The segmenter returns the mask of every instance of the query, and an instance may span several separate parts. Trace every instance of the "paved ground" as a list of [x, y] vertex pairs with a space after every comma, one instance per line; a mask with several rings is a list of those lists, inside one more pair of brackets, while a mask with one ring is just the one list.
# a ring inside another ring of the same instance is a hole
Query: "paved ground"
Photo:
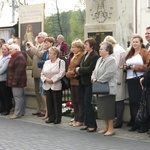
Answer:
[[[69, 127], [68, 123], [70, 119], [69, 117], [63, 117], [61, 124], [57, 125], [49, 124], [45, 124], [45, 122], [39, 118], [30, 114], [35, 111], [31, 109], [27, 109], [26, 115], [20, 119], [15, 120], [11, 120], [8, 116], [6, 117], [0, 116], [0, 150], [84, 150], [82, 149], [89, 150], [99, 150], [97, 149], [106, 150], [146, 150], [150, 148], [150, 139], [146, 133], [128, 132], [128, 129], [125, 124], [122, 129], [116, 129], [116, 135], [112, 137], [106, 137], [97, 133], [88, 133], [85, 131], [80, 131], [78, 127]], [[99, 128], [103, 128], [103, 121], [97, 120]]]

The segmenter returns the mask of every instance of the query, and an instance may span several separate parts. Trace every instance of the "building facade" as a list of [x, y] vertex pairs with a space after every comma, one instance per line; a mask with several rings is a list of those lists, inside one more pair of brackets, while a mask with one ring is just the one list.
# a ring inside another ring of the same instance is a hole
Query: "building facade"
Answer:
[[145, 28], [150, 25], [150, 20], [149, 22], [150, 12], [150, 0], [132, 0], [134, 1], [128, 0], [113, 0], [115, 1], [109, 0], [86, 0], [86, 15], [85, 34], [84, 32], [85, 38], [90, 37], [94, 37], [97, 41], [98, 44], [97, 47], [98, 50], [99, 43], [108, 35], [113, 35], [119, 44], [125, 48], [126, 49], [129, 45], [131, 38], [135, 33], [140, 34], [143, 38], [144, 40]]

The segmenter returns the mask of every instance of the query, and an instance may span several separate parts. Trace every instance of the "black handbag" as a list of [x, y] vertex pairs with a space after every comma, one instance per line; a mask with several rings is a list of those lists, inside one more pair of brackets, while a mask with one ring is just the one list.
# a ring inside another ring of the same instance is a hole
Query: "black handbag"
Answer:
[[143, 124], [147, 123], [148, 121], [148, 115], [147, 108], [146, 104], [145, 91], [142, 91], [141, 99], [138, 111], [135, 119], [135, 123], [141, 126]]
[[70, 88], [70, 84], [69, 80], [65, 75], [61, 80], [62, 86], [62, 90], [66, 90]]
[[102, 94], [106, 95], [109, 94], [109, 87], [108, 82], [103, 83], [99, 82], [94, 82], [92, 86], [92, 93], [95, 94]]
[[[70, 88], [70, 81], [66, 76], [66, 74], [61, 80], [62, 86], [62, 90], [66, 90]], [[61, 60], [59, 62], [59, 67], [60, 69]], [[66, 63], [66, 62], [65, 61], [65, 63]]]

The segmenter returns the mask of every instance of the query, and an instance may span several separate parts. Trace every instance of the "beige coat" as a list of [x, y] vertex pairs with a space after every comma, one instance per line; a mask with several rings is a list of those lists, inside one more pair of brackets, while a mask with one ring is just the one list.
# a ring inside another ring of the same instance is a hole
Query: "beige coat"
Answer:
[[126, 97], [127, 89], [125, 89], [125, 73], [123, 71], [123, 66], [125, 62], [125, 58], [126, 54], [125, 50], [118, 44], [116, 44], [114, 48], [114, 51], [113, 56], [115, 57], [117, 66], [117, 90], [116, 97], [116, 101], [120, 101], [125, 99]]
[[[62, 85], [61, 80], [65, 74], [65, 62], [62, 60], [58, 58], [54, 63], [51, 63], [51, 60], [49, 60], [45, 61], [41, 74], [41, 79], [43, 83], [43, 89], [46, 90], [52, 89], [53, 91], [57, 91], [62, 89]], [[49, 78], [54, 82], [51, 84], [45, 82], [46, 78]]]
[[35, 78], [40, 78], [41, 69], [40, 68], [39, 69], [37, 65], [41, 58], [45, 50], [44, 49], [44, 43], [39, 45], [38, 46], [31, 49], [27, 51], [27, 53], [32, 60], [33, 60], [32, 63], [32, 77]]

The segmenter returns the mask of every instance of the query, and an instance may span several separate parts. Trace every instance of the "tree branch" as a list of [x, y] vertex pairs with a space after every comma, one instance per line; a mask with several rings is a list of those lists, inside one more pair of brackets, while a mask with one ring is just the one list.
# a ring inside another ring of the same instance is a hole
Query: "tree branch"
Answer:
[[57, 0], [56, 1], [56, 7], [57, 13], [58, 25], [61, 33], [63, 36], [63, 31], [61, 25], [60, 21], [61, 23], [60, 19], [60, 15], [58, 5]]

